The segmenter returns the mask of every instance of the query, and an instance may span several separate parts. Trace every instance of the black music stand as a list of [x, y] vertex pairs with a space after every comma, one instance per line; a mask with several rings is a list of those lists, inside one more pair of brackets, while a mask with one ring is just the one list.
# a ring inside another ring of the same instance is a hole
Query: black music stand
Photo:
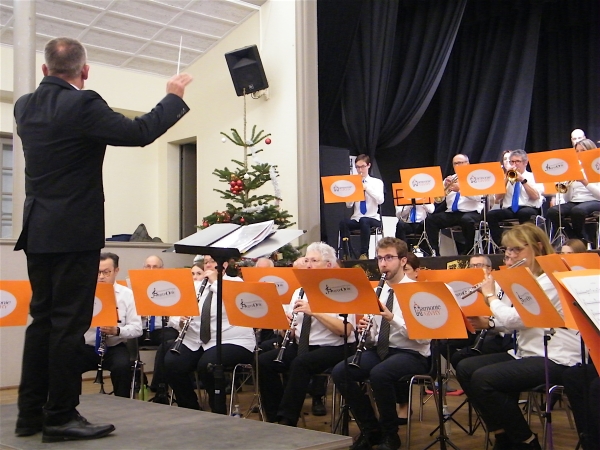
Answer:
[[[224, 372], [222, 362], [222, 295], [224, 263], [233, 258], [241, 258], [240, 249], [215, 247], [211, 246], [240, 227], [235, 224], [215, 224], [174, 244], [175, 253], [210, 255], [217, 264], [217, 317], [216, 340], [216, 362], [212, 369], [215, 382], [214, 412], [220, 414], [227, 414]], [[265, 254], [270, 254], [273, 250], [269, 248], [271, 244], [278, 248], [288, 243], [305, 232], [304, 230], [278, 230], [253, 248], [261, 247]], [[249, 254], [254, 251], [250, 249]]]

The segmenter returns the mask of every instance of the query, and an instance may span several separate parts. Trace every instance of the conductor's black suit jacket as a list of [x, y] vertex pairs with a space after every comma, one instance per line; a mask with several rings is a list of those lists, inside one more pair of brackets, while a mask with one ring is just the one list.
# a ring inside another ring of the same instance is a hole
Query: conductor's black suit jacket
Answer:
[[88, 90], [79, 90], [60, 78], [46, 76], [34, 93], [22, 96], [15, 104], [15, 116], [18, 134], [22, 140], [25, 159], [25, 178], [26, 198], [24, 208], [23, 229], [14, 250], [24, 249], [29, 253], [54, 253], [96, 250], [104, 247], [104, 198], [102, 178], [102, 165], [107, 145], [120, 146], [144, 146], [153, 142], [190, 110], [180, 97], [169, 94], [149, 113], [131, 120], [112, 110], [96, 92]]

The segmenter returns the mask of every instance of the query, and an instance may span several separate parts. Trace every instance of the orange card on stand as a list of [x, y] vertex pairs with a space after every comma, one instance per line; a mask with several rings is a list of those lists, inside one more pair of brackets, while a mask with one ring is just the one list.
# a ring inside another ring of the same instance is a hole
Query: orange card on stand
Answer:
[[427, 204], [432, 203], [432, 199], [429, 197], [415, 198], [413, 199], [404, 197], [404, 189], [402, 183], [392, 183], [392, 189], [394, 201], [394, 206], [405, 206], [412, 205], [414, 199], [414, 204]]
[[571, 312], [571, 308], [569, 308], [568, 303], [572, 298], [572, 297], [564, 286], [559, 282], [555, 276], [555, 273], [566, 272], [570, 272], [569, 268], [559, 254], [550, 254], [536, 257], [536, 260], [544, 272], [546, 274], [557, 290], [563, 311], [565, 326], [573, 329], [577, 329], [577, 326]]
[[417, 282], [413, 283], [404, 283], [392, 285], [399, 303], [410, 339], [437, 339], [466, 338], [467, 334], [465, 326], [465, 320], [458, 304], [446, 284], [441, 282]]
[[579, 159], [581, 163], [582, 170], [584, 171], [586, 178], [589, 182], [600, 182], [600, 149], [593, 149], [577, 153]]
[[94, 301], [93, 315], [91, 325], [91, 327], [99, 327], [106, 326], [108, 327], [117, 326], [118, 320], [117, 307], [114, 286], [108, 283], [97, 283]]
[[291, 297], [295, 290], [302, 286], [294, 274], [293, 268], [289, 267], [258, 268], [254, 267], [242, 267], [242, 273], [244, 281], [253, 282], [265, 282], [274, 283], [276, 287], [278, 298], [281, 304], [289, 304]]
[[433, 270], [421, 271], [419, 274], [419, 281], [437, 281], [447, 283], [455, 295], [459, 305], [465, 316], [483, 316], [491, 314], [490, 308], [486, 305], [480, 292], [476, 291], [464, 298], [462, 298], [467, 292], [471, 288], [482, 281], [485, 275], [483, 269], [469, 269]]
[[324, 199], [324, 203], [329, 203], [350, 202], [361, 201], [365, 199], [364, 189], [362, 183], [362, 177], [359, 175], [343, 175], [341, 176], [335, 176], [321, 177]]
[[514, 306], [517, 310], [522, 321], [528, 327], [556, 328], [565, 326], [565, 322], [551, 302], [532, 274], [528, 267], [517, 267], [509, 270], [494, 272], [494, 279], [499, 284]]
[[528, 153], [528, 158], [531, 170], [535, 178], [536, 183], [553, 182], [558, 182], [574, 180], [578, 180], [582, 178], [581, 167], [577, 156], [577, 152], [572, 148], [568, 149], [564, 149], [533, 153]]
[[565, 263], [571, 270], [576, 271], [587, 269], [600, 269], [600, 256], [596, 253], [575, 253], [571, 254], [561, 254], [560, 256]]
[[23, 326], [27, 324], [29, 310], [32, 294], [31, 284], [28, 280], [11, 281], [7, 280], [0, 280], [0, 326]]
[[441, 170], [440, 166], [433, 166], [431, 167], [425, 167], [410, 169], [400, 169], [400, 176], [404, 189], [403, 196], [407, 199], [429, 197], [441, 197], [445, 195]]
[[471, 164], [460, 166], [456, 166], [455, 170], [460, 184], [460, 191], [461, 195], [466, 196], [489, 195], [494, 194], [502, 194], [506, 192], [506, 184], [502, 167], [496, 162], [489, 163]]
[[146, 270], [129, 270], [129, 276], [134, 296], [137, 314], [147, 316], [195, 316], [199, 315], [198, 303], [192, 277], [188, 268], [176, 269]]
[[229, 322], [233, 325], [254, 328], [279, 329], [285, 329], [289, 327], [289, 323], [277, 295], [277, 289], [274, 283], [254, 282], [240, 282], [223, 280], [223, 303], [226, 310]]

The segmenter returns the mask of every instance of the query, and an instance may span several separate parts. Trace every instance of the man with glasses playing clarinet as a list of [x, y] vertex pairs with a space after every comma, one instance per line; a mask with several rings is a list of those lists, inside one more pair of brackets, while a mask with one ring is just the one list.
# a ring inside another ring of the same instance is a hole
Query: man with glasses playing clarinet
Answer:
[[[347, 202], [346, 206], [350, 208], [354, 207], [354, 212], [350, 219], [344, 219], [339, 223], [340, 239], [349, 239], [351, 230], [360, 230], [360, 254], [359, 259], [368, 259], [368, 255], [371, 232], [371, 227], [377, 227], [381, 226], [379, 211], [379, 207], [384, 201], [384, 186], [382, 180], [369, 176], [369, 170], [371, 166], [370, 157], [364, 154], [361, 154], [356, 157], [355, 164], [355, 168], [362, 178], [365, 200], [357, 202]], [[346, 245], [341, 248], [348, 248]], [[350, 255], [343, 255], [347, 258]]]
[[[361, 319], [358, 326], [360, 333], [368, 332], [367, 345], [372, 342], [371, 348], [357, 349], [361, 354], [359, 361], [356, 357], [349, 358], [347, 366], [343, 361], [336, 365], [332, 372], [333, 380], [348, 404], [361, 430], [360, 434], [351, 449], [355, 450], [370, 449], [378, 443], [377, 450], [395, 450], [400, 448], [401, 442], [398, 433], [398, 424], [406, 424], [408, 416], [408, 384], [398, 387], [397, 382], [402, 376], [427, 373], [430, 366], [430, 340], [409, 340], [403, 316], [391, 285], [400, 283], [415, 282], [404, 275], [403, 267], [406, 263], [408, 250], [405, 242], [396, 238], [386, 237], [377, 243], [377, 259], [380, 272], [386, 275], [385, 283], [379, 297], [380, 301], [381, 315], [374, 315], [369, 329], [367, 316]], [[370, 379], [379, 415], [378, 421], [369, 398], [358, 383]], [[397, 414], [396, 403], [400, 403], [400, 415]]]
[[[100, 360], [103, 369], [110, 371], [111, 380], [115, 396], [124, 397], [130, 397], [131, 376], [131, 368], [130, 355], [125, 343], [129, 339], [136, 338], [142, 335], [142, 326], [141, 317], [137, 315], [132, 290], [115, 282], [119, 271], [119, 256], [113, 253], [100, 253], [100, 259], [98, 275], [98, 283], [105, 283], [114, 285], [117, 308], [118, 321], [117, 326], [90, 328], [84, 335], [86, 345], [82, 357], [82, 365], [81, 372], [99, 369]], [[104, 340], [104, 354], [102, 358], [100, 347]]]
[[496, 194], [495, 201], [500, 204], [500, 209], [491, 210], [487, 214], [487, 219], [492, 239], [499, 247], [501, 242], [502, 230], [499, 223], [502, 221], [512, 219], [518, 219], [520, 224], [532, 221], [532, 217], [540, 214], [542, 204], [544, 200], [543, 193], [543, 184], [536, 183], [533, 174], [526, 170], [528, 162], [528, 157], [524, 150], [519, 149], [511, 151], [510, 156], [510, 167], [507, 172], [506, 187], [506, 194]]

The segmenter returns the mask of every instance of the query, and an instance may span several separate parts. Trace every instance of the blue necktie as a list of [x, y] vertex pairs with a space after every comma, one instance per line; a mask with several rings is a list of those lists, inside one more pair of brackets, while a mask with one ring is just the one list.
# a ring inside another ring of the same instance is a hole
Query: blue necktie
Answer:
[[95, 352], [99, 355], [99, 349], [101, 341], [101, 335], [100, 328], [96, 326], [95, 348]]
[[[364, 215], [367, 211], [366, 202], [364, 199], [363, 201], [361, 201], [359, 206], [360, 212], [360, 213]], [[364, 185], [365, 181], [363, 178], [363, 183]]]
[[458, 202], [460, 198], [460, 193], [456, 193], [456, 195], [453, 203], [451, 209], [454, 212], [458, 212]]
[[413, 206], [411, 210], [409, 218], [409, 222], [414, 223], [416, 223], [416, 206]]
[[519, 207], [519, 200], [521, 189], [521, 182], [517, 181], [514, 186], [514, 188], [511, 207], [512, 211], [515, 213], [518, 211]]
[[151, 316], [150, 318], [149, 325], [149, 331], [151, 331], [151, 332], [155, 330], [155, 316]]

